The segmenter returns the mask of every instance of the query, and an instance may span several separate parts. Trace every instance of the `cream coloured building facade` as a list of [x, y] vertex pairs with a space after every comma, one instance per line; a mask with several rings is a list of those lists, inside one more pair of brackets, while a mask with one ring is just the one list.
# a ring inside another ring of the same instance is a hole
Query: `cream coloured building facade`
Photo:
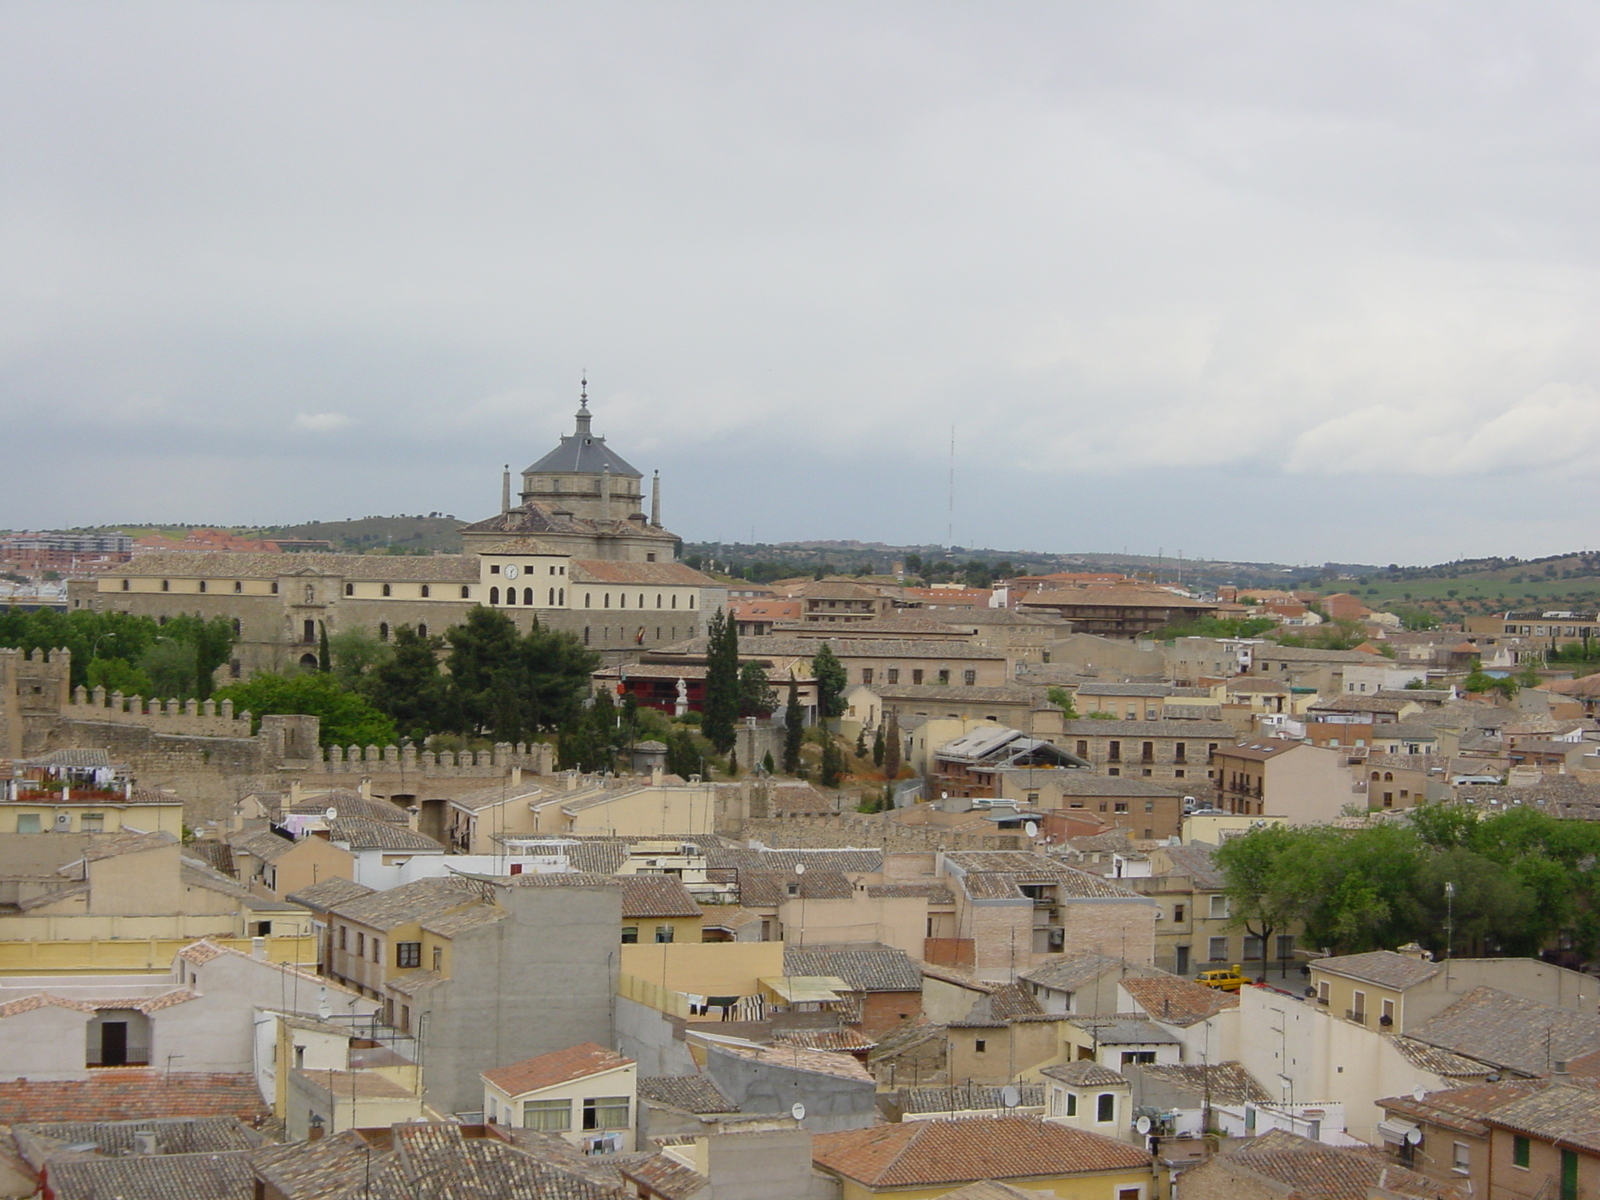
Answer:
[[234, 660], [222, 673], [234, 677], [315, 665], [321, 636], [360, 628], [385, 641], [403, 624], [437, 636], [481, 604], [504, 612], [523, 630], [537, 622], [570, 633], [611, 661], [704, 633], [706, 619], [725, 602], [726, 590], [712, 579], [676, 561], [678, 538], [659, 525], [659, 479], [648, 517], [641, 510], [641, 476], [592, 433], [586, 397], [578, 412], [576, 432], [524, 472], [520, 505], [512, 506], [508, 476], [503, 491], [501, 514], [462, 528], [465, 553], [427, 556], [158, 552], [140, 556], [110, 573], [69, 584], [70, 608], [127, 612], [162, 620], [185, 613], [230, 619], [238, 636]]

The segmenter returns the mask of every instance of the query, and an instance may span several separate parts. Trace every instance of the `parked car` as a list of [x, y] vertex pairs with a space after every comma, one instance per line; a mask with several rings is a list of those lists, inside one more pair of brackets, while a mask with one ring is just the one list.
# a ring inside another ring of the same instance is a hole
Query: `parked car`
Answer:
[[1236, 994], [1248, 980], [1241, 972], [1239, 964], [1229, 968], [1204, 971], [1197, 976], [1197, 982], [1204, 986]]

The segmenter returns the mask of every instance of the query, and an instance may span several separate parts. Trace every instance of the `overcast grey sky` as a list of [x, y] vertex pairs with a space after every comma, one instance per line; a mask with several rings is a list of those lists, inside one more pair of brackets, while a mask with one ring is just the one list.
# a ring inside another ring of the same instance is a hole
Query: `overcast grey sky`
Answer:
[[[667, 523], [688, 539], [861, 538], [1017, 548], [1136, 551], [1285, 560], [1429, 561], [1489, 553], [1541, 554], [1590, 545], [1600, 445], [1596, 190], [1600, 8], [1592, 4], [1326, 3], [715, 3], [11, 3], [0, 8], [0, 527], [121, 521], [267, 522], [440, 510], [473, 520], [494, 511], [501, 462], [524, 467], [568, 430], [584, 366], [599, 430], [638, 468], [663, 470]], [[946, 513], [950, 429], [958, 443], [954, 513]]]

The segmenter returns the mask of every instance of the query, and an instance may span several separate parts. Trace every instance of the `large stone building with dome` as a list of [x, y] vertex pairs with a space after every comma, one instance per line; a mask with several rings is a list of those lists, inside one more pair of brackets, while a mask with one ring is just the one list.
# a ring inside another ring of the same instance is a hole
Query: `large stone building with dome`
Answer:
[[503, 477], [500, 513], [462, 528], [463, 553], [424, 557], [344, 554], [156, 551], [93, 578], [69, 583], [70, 608], [127, 612], [159, 620], [184, 613], [227, 617], [240, 636], [228, 672], [234, 677], [316, 664], [320, 633], [362, 629], [385, 641], [403, 624], [433, 636], [462, 621], [476, 604], [496, 608], [525, 630], [533, 623], [570, 632], [614, 665], [653, 647], [701, 635], [707, 619], [727, 598], [722, 585], [677, 561], [679, 539], [660, 524], [660, 473], [653, 476], [649, 512], [644, 511], [643, 475], [594, 433], [584, 385], [573, 432], [521, 473], [522, 491], [513, 497], [509, 469]]

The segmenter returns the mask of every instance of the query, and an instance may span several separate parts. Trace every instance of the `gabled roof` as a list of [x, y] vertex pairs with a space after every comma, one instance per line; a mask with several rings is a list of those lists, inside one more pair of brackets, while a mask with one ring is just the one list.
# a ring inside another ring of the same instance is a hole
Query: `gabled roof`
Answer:
[[637, 1081], [637, 1092], [640, 1099], [662, 1104], [687, 1112], [700, 1115], [737, 1112], [737, 1105], [720, 1091], [708, 1077], [701, 1075], [681, 1076], [640, 1076]]
[[189, 1200], [253, 1200], [255, 1179], [245, 1151], [144, 1155], [134, 1154], [111, 1158], [70, 1157], [55, 1160], [49, 1164], [50, 1194], [63, 1200], [99, 1200], [102, 1196], [119, 1200], [168, 1200], [177, 1196]]
[[976, 1085], [970, 1083], [956, 1086], [916, 1086], [902, 1089], [904, 1113], [931, 1113], [998, 1110], [1013, 1107], [1042, 1107], [1044, 1103], [1044, 1086], [1037, 1084], [1021, 1084], [1017, 1089], [1019, 1096], [1017, 1106], [1005, 1104], [1005, 1087], [998, 1085]]
[[1020, 900], [1028, 897], [1020, 888], [1035, 885], [1056, 886], [1063, 898], [1120, 899], [1145, 899], [1128, 889], [1102, 878], [1053, 861], [1037, 854], [1023, 851], [956, 851], [945, 853], [944, 860], [947, 866], [956, 868], [951, 873], [973, 900]]
[[1529, 1076], [1547, 1075], [1557, 1061], [1569, 1061], [1600, 1049], [1600, 1016], [1561, 1009], [1487, 987], [1477, 987], [1431, 1019], [1407, 1031], [1412, 1039]]
[[1490, 1125], [1509, 1129], [1541, 1139], [1581, 1148], [1591, 1154], [1600, 1153], [1600, 1090], [1592, 1080], [1556, 1081], [1541, 1089], [1511, 1100], [1484, 1115], [1483, 1120]]
[[1175, 975], [1162, 973], [1124, 979], [1120, 985], [1151, 1019], [1164, 1024], [1185, 1027], [1209, 1018], [1226, 1009], [1239, 1006], [1239, 997]]
[[835, 976], [844, 980], [854, 992], [888, 992], [921, 991], [922, 973], [903, 950], [886, 947], [813, 947], [785, 946], [784, 967], [788, 974], [812, 976]]
[[1207, 1065], [1198, 1063], [1178, 1064], [1141, 1064], [1137, 1068], [1142, 1078], [1160, 1080], [1188, 1090], [1198, 1096], [1209, 1096], [1213, 1102], [1227, 1104], [1268, 1104], [1273, 1098], [1262, 1085], [1237, 1061]]
[[1073, 992], [1122, 966], [1122, 960], [1092, 952], [1081, 952], [1074, 954], [1054, 957], [1020, 974], [1019, 979], [1056, 991]]
[[1026, 1117], [1006, 1116], [905, 1122], [815, 1136], [812, 1157], [819, 1167], [874, 1188], [923, 1187], [981, 1179], [1050, 1178], [1089, 1172], [1146, 1168], [1151, 1160], [1146, 1153], [1111, 1138]]
[[110, 1121], [178, 1117], [235, 1116], [254, 1123], [270, 1115], [270, 1107], [263, 1102], [252, 1073], [212, 1073], [104, 1067], [83, 1080], [51, 1081], [20, 1079], [0, 1081], [0, 1123], [83, 1121]]
[[416, 880], [385, 891], [376, 892], [348, 901], [328, 906], [328, 910], [350, 921], [382, 929], [442, 915], [455, 909], [479, 902], [483, 890], [473, 882], [457, 876], [443, 876]]
[[294, 892], [285, 898], [290, 901], [312, 909], [322, 910], [374, 894], [375, 889], [343, 878], [331, 877]]
[[622, 915], [624, 919], [637, 918], [665, 918], [700, 917], [702, 913], [693, 896], [677, 877], [645, 874], [620, 877], [622, 884]]
[[1484, 1119], [1509, 1103], [1546, 1088], [1549, 1081], [1520, 1079], [1448, 1088], [1431, 1092], [1419, 1098], [1410, 1094], [1382, 1099], [1375, 1102], [1390, 1114], [1397, 1114], [1418, 1121], [1448, 1127], [1473, 1136], [1483, 1136], [1489, 1131]]
[[1041, 1073], [1050, 1078], [1077, 1087], [1108, 1087], [1128, 1084], [1128, 1080], [1122, 1075], [1089, 1059], [1085, 1059], [1042, 1068]]
[[1451, 1184], [1440, 1183], [1400, 1167], [1373, 1150], [1337, 1148], [1277, 1129], [1247, 1140], [1215, 1157], [1205, 1169], [1227, 1174], [1237, 1170], [1268, 1181], [1299, 1200], [1367, 1200], [1376, 1188], [1386, 1194], [1442, 1200], [1453, 1200], [1463, 1194]]
[[484, 1080], [513, 1097], [548, 1088], [563, 1083], [633, 1065], [633, 1061], [594, 1043], [583, 1043], [565, 1049], [479, 1073]]
[[329, 838], [335, 844], [348, 846], [352, 850], [377, 850], [418, 853], [444, 853], [444, 846], [433, 839], [403, 826], [384, 821], [337, 818], [329, 823]]
[[1402, 991], [1431, 979], [1442, 971], [1441, 965], [1391, 951], [1385, 950], [1319, 959], [1311, 963], [1312, 969], [1379, 986]]

